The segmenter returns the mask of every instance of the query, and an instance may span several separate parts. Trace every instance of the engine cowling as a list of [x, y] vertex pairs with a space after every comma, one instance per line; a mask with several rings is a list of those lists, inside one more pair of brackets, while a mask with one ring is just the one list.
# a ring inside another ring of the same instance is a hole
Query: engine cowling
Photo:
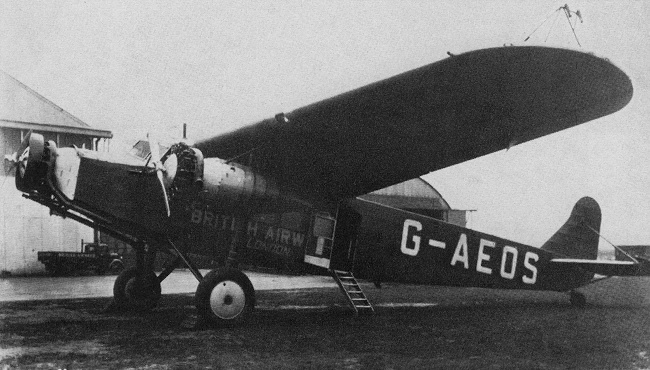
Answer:
[[280, 198], [280, 192], [276, 182], [265, 177], [249, 167], [234, 163], [218, 158], [203, 158], [202, 152], [183, 143], [173, 144], [168, 152], [161, 160], [166, 169], [165, 178], [171, 183], [171, 196], [186, 194], [192, 197], [198, 193], [202, 198], [220, 208], [231, 209], [238, 207], [244, 207], [253, 201], [257, 203], [272, 202]]
[[31, 192], [44, 189], [45, 181], [47, 175], [48, 165], [52, 152], [56, 150], [56, 145], [52, 142], [45, 142], [43, 135], [32, 133], [31, 130], [24, 139], [19, 150], [13, 156], [15, 161], [16, 173], [15, 177], [17, 189], [23, 192]]
[[252, 201], [270, 201], [278, 199], [280, 195], [279, 189], [276, 183], [255, 172], [250, 168], [234, 163], [230, 163], [218, 158], [208, 158], [204, 160], [203, 185], [203, 192], [205, 197], [219, 205], [225, 208], [245, 205]]

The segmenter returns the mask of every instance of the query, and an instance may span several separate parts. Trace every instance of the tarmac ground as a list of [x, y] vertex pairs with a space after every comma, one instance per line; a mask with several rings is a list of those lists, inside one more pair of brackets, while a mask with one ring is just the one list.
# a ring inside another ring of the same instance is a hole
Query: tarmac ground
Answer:
[[[57, 299], [111, 297], [113, 294], [113, 285], [116, 275], [86, 275], [84, 276], [52, 277], [41, 276], [23, 277], [13, 277], [0, 279], [0, 301], [48, 300]], [[324, 287], [335, 287], [336, 283], [328, 276], [289, 276], [247, 271], [246, 273], [256, 290], [313, 288]], [[198, 283], [195, 277], [186, 269], [177, 269], [164, 280], [161, 285], [163, 294], [172, 294], [191, 293], [195, 292]], [[206, 275], [210, 270], [201, 270], [202, 275]]]
[[376, 315], [354, 317], [343, 296], [328, 277], [284, 277], [249, 273], [257, 291], [258, 306], [250, 319], [238, 327], [226, 328], [202, 327], [188, 330], [180, 324], [194, 313], [193, 294], [196, 283], [187, 271], [178, 271], [163, 284], [163, 296], [158, 307], [147, 313], [106, 313], [102, 310], [109, 303], [113, 277], [84, 276], [67, 278], [12, 278], [0, 280], [0, 369], [244, 369], [291, 368], [340, 369], [446, 368], [485, 369], [650, 369], [650, 278], [614, 278], [583, 288], [589, 304], [583, 309], [572, 307], [565, 293], [513, 291], [386, 284], [380, 290], [368, 283], [361, 284], [376, 308]]

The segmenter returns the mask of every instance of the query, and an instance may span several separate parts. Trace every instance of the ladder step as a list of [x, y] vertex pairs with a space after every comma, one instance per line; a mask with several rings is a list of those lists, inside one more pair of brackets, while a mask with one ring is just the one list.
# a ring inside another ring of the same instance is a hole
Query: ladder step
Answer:
[[330, 270], [334, 278], [345, 295], [349, 302], [356, 312], [362, 311], [370, 313], [375, 311], [362, 290], [356, 279], [351, 272], [335, 270]]

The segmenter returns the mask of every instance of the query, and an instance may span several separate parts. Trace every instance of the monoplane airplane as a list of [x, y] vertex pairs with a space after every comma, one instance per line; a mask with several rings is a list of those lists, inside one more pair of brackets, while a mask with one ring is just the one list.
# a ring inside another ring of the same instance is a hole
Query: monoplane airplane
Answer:
[[[318, 270], [332, 274], [356, 311], [373, 310], [356, 281], [358, 277], [374, 281], [572, 292], [572, 302], [584, 305], [584, 297], [574, 290], [593, 281], [595, 273], [603, 275], [648, 275], [648, 261], [596, 261], [601, 210], [591, 198], [580, 199], [566, 224], [540, 249], [358, 198], [372, 191], [547, 135], [612, 113], [627, 105], [634, 91], [627, 75], [607, 60], [584, 52], [544, 47], [502, 47], [467, 52], [319, 102], [195, 143], [176, 143], [163, 153], [155, 140], [150, 140], [150, 158], [137, 164], [119, 163], [97, 152], [76, 148], [60, 148], [35, 132], [25, 137], [17, 162], [16, 186], [27, 198], [47, 206], [54, 213], [111, 234], [133, 246], [137, 252], [137, 266], [118, 275], [114, 285], [114, 307], [129, 309], [153, 309], [161, 295], [161, 282], [182, 262], [199, 281], [194, 301], [199, 314], [207, 323], [230, 324], [243, 320], [256, 305], [252, 283], [238, 267], [242, 264], [275, 268], [279, 272]], [[196, 255], [207, 256], [221, 265], [203, 277], [193, 261]], [[153, 273], [152, 260], [158, 251], [174, 256], [160, 274]]]

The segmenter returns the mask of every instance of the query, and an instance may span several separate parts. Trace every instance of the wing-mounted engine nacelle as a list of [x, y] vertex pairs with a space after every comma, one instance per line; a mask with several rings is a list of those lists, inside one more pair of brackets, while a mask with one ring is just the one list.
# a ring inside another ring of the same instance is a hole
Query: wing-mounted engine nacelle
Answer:
[[259, 201], [270, 201], [278, 199], [280, 194], [276, 183], [255, 172], [251, 168], [235, 163], [231, 163], [219, 158], [204, 158], [200, 150], [189, 146], [184, 143], [178, 143], [173, 145], [161, 159], [165, 170], [165, 181], [172, 183], [171, 189], [172, 196], [200, 191], [201, 196], [221, 207], [227, 208], [241, 206], [252, 200]]
[[240, 207], [244, 207], [252, 201], [257, 202], [271, 202], [280, 198], [280, 192], [276, 182], [266, 178], [260, 174], [254, 172], [251, 168], [235, 163], [229, 163], [224, 160], [217, 158], [207, 158], [204, 160], [203, 187], [203, 195], [211, 201], [215, 202], [219, 207], [229, 208]]
[[39, 192], [43, 192], [47, 191], [47, 187], [46, 180], [51, 159], [56, 151], [56, 144], [52, 141], [45, 142], [43, 135], [32, 133], [31, 131], [24, 138], [18, 151], [11, 156], [7, 158], [16, 169], [15, 180], [17, 189], [26, 193]]
[[182, 142], [181, 143], [173, 144], [161, 159], [166, 174], [165, 177], [166, 187], [173, 183], [172, 189], [172, 193], [183, 193], [187, 191], [198, 190], [202, 189], [203, 179], [203, 167], [204, 159], [201, 151]]

